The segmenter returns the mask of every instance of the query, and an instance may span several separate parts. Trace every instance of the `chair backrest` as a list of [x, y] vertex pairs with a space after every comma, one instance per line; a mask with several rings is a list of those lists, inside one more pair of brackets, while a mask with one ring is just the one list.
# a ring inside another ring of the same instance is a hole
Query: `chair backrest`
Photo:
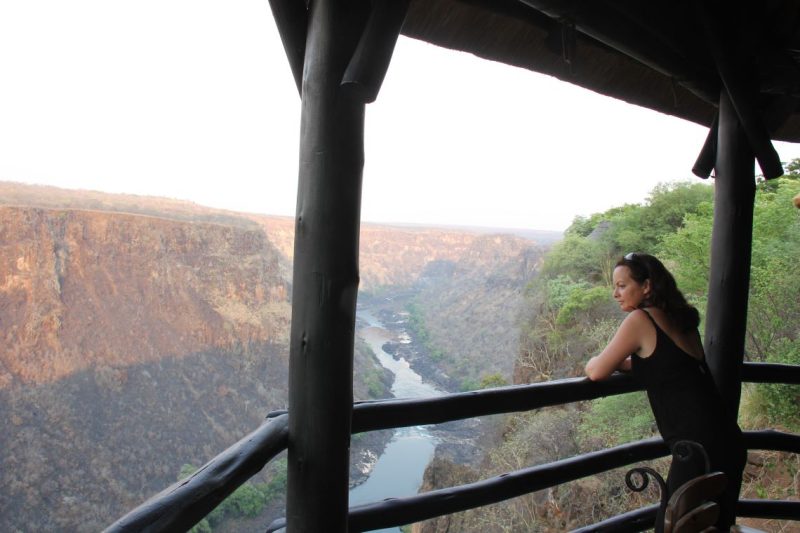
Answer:
[[705, 533], [719, 531], [714, 525], [719, 515], [719, 507], [717, 503], [713, 502], [707, 502], [702, 504], [685, 515], [678, 521], [671, 533]]
[[712, 472], [692, 479], [681, 486], [669, 498], [664, 515], [664, 533], [687, 533], [704, 531], [715, 523], [719, 514], [718, 504], [710, 500], [723, 492], [727, 482], [727, 476], [721, 472]]

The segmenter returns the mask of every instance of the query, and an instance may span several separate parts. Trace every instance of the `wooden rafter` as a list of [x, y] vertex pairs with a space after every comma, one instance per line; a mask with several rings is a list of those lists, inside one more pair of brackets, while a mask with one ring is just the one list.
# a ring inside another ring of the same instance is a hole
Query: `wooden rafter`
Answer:
[[344, 74], [342, 84], [350, 85], [352, 90], [357, 91], [363, 102], [370, 103], [375, 101], [388, 68], [396, 42], [406, 15], [410, 0], [375, 0], [372, 5], [369, 18], [359, 43]]
[[293, 76], [299, 93], [302, 91], [302, 79], [308, 20], [308, 12], [303, 1], [299, 0], [269, 0], [270, 5]]
[[714, 2], [699, 2], [698, 7], [708, 39], [709, 49], [715, 61], [720, 78], [763, 174], [766, 179], [776, 178], [784, 174], [780, 159], [771, 142], [770, 136], [758, 107], [758, 88], [754, 79], [755, 67], [743, 53], [741, 45], [734, 45], [744, 37], [744, 30], [740, 28], [739, 19], [734, 12], [737, 8], [737, 4]]

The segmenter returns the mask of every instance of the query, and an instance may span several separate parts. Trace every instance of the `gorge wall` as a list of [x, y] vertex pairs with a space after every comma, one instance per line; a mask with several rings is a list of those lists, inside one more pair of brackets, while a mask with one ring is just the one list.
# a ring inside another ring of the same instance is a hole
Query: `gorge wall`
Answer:
[[175, 480], [183, 463], [200, 465], [256, 427], [266, 412], [285, 406], [290, 285], [280, 272], [283, 258], [258, 227], [250, 229], [204, 222], [187, 222], [134, 214], [27, 207], [1, 207], [0, 212], [0, 325], [4, 341], [0, 347], [0, 411], [6, 423], [0, 439], [0, 481], [4, 498], [0, 501], [0, 531], [60, 530], [99, 531], [116, 517]]

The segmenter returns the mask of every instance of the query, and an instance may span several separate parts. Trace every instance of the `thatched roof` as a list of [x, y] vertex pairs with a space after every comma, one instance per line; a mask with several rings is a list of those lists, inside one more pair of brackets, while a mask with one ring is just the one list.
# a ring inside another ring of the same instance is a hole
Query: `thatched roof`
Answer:
[[796, 0], [759, 0], [738, 2], [708, 2], [692, 0], [412, 0], [401, 33], [444, 47], [469, 52], [478, 56], [543, 73], [606, 95], [707, 126], [713, 121], [722, 84], [720, 71], [728, 83], [733, 76], [759, 96], [753, 98], [773, 139], [800, 142], [800, 113], [796, 112], [800, 89], [800, 3]]

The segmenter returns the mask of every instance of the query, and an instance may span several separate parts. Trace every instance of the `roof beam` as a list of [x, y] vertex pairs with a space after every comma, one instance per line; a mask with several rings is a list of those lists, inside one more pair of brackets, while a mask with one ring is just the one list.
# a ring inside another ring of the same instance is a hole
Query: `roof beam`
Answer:
[[351, 85], [351, 90], [356, 91], [364, 103], [372, 103], [376, 99], [388, 68], [401, 29], [411, 0], [374, 0], [372, 6], [370, 15], [363, 33], [342, 80], [342, 85]]
[[718, 134], [719, 114], [716, 113], [713, 120], [702, 148], [695, 163], [692, 168], [692, 172], [697, 176], [703, 179], [707, 179], [710, 175], [714, 168], [717, 154], [717, 142]]
[[638, 61], [664, 75], [671, 77], [699, 97], [709, 102], [716, 102], [718, 91], [717, 85], [706, 70], [692, 61], [691, 55], [681, 52], [682, 48], [676, 40], [666, 40], [666, 32], [658, 31], [654, 36], [652, 24], [643, 25], [642, 19], [631, 10], [599, 0], [594, 0], [589, 2], [578, 0], [519, 0], [553, 18], [572, 22], [579, 31]]
[[270, 5], [279, 33], [299, 94], [302, 94], [302, 79], [308, 22], [308, 12], [305, 1], [299, 0], [269, 0]]
[[[777, 131], [786, 121], [797, 107], [795, 98], [791, 96], [765, 96], [772, 101], [765, 109], [763, 113], [763, 120], [770, 133]], [[714, 168], [716, 157], [718, 133], [718, 112], [714, 118], [703, 146], [691, 171], [697, 176], [704, 179], [709, 177]]]
[[771, 142], [770, 136], [761, 114], [756, 105], [758, 89], [753, 82], [754, 78], [755, 66], [749, 62], [739, 42], [746, 37], [733, 11], [736, 4], [709, 2], [700, 2], [698, 7], [708, 39], [709, 48], [715, 61], [720, 78], [753, 152], [765, 178], [770, 179], [782, 176], [784, 172], [778, 155]]

